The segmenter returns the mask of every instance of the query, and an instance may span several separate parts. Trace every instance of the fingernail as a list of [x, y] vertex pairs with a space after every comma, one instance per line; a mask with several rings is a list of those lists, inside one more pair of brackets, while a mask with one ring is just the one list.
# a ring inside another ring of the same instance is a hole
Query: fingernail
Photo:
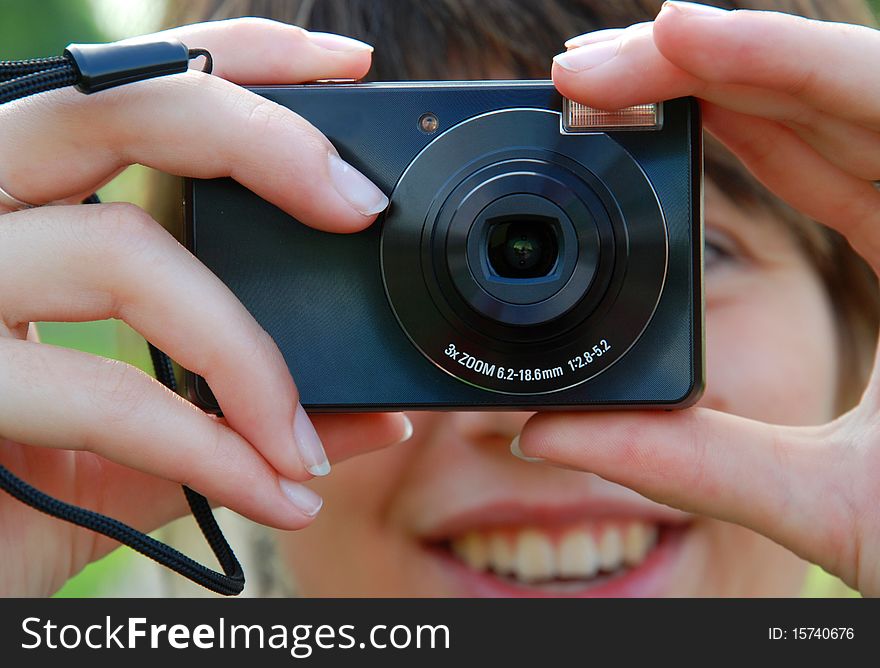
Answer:
[[555, 56], [553, 61], [564, 69], [571, 72], [581, 72], [598, 66], [609, 61], [617, 54], [620, 42], [616, 39], [585, 45]]
[[617, 38], [624, 32], [625, 28], [616, 28], [612, 29], [606, 29], [594, 31], [571, 38], [564, 43], [565, 49], [571, 49], [590, 44], [606, 41]]
[[536, 463], [545, 461], [543, 458], [526, 456], [522, 451], [519, 444], [520, 438], [518, 434], [512, 441], [510, 445], [510, 450], [513, 455], [524, 461], [532, 463]]
[[335, 187], [341, 196], [356, 210], [363, 215], [370, 216], [377, 214], [387, 208], [389, 201], [386, 195], [361, 173], [332, 152], [328, 152], [329, 168], [330, 175]]
[[323, 500], [319, 495], [304, 484], [281, 478], [279, 478], [279, 485], [285, 495], [296, 508], [305, 515], [309, 517], [314, 517], [320, 510], [323, 504]]
[[408, 441], [412, 436], [414, 431], [412, 423], [408, 416], [404, 413], [401, 413], [402, 419], [403, 417], [405, 427], [405, 431], [404, 436], [396, 443], [402, 443]]
[[675, 10], [687, 15], [706, 17], [716, 17], [723, 16], [730, 13], [728, 10], [716, 7], [697, 3], [667, 0], [660, 9], [662, 11], [669, 9]]
[[651, 31], [653, 28], [653, 21], [647, 21], [633, 24], [625, 28], [616, 28], [599, 30], [583, 34], [572, 38], [565, 42], [565, 47], [569, 50], [590, 44], [608, 41], [620, 38], [627, 38], [632, 35], [645, 31]]
[[308, 35], [311, 41], [322, 48], [333, 51], [362, 52], [371, 52], [374, 50], [373, 46], [361, 41], [348, 37], [336, 34], [323, 32], [309, 32]]
[[294, 419], [294, 438], [299, 455], [304, 466], [313, 476], [326, 476], [330, 471], [330, 464], [320, 439], [310, 419], [300, 403], [298, 403]]

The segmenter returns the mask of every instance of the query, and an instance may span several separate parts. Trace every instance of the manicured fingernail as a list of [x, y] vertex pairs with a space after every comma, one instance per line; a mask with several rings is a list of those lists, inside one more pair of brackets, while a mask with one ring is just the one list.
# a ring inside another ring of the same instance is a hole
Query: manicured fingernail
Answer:
[[348, 37], [336, 34], [323, 32], [309, 32], [308, 35], [311, 41], [320, 47], [328, 50], [337, 51], [360, 52], [371, 52], [374, 50], [373, 46], [361, 41]]
[[624, 39], [642, 32], [651, 31], [653, 28], [653, 21], [647, 21], [633, 24], [625, 28], [616, 28], [600, 30], [595, 31], [574, 37], [565, 42], [565, 47], [569, 50], [590, 44], [608, 41], [613, 39], [624, 38]]
[[706, 17], [717, 17], [729, 14], [729, 10], [697, 3], [667, 0], [662, 6], [661, 11], [672, 9], [686, 15]]
[[606, 41], [617, 38], [624, 32], [625, 28], [615, 28], [599, 30], [579, 35], [568, 40], [564, 44], [567, 50], [590, 44]]
[[387, 208], [389, 201], [386, 195], [362, 174], [331, 151], [328, 155], [330, 175], [336, 189], [343, 198], [356, 210], [363, 215], [370, 216], [377, 214]]
[[609, 61], [617, 54], [620, 42], [616, 39], [608, 40], [579, 47], [555, 56], [553, 61], [564, 69], [571, 72], [581, 72], [598, 66]]
[[316, 493], [304, 484], [281, 478], [279, 481], [279, 485], [285, 495], [294, 506], [306, 516], [313, 517], [319, 512], [323, 504], [323, 499]]
[[330, 464], [320, 439], [310, 419], [301, 404], [297, 404], [294, 420], [294, 438], [301, 461], [307, 470], [314, 476], [326, 476], [330, 471]]
[[409, 440], [412, 436], [414, 431], [412, 423], [408, 416], [404, 413], [400, 413], [404, 421], [405, 431], [404, 436], [397, 443], [402, 443]]
[[522, 451], [519, 444], [519, 435], [512, 440], [510, 446], [510, 450], [513, 455], [524, 461], [532, 463], [536, 463], [545, 461], [543, 458], [526, 456]]

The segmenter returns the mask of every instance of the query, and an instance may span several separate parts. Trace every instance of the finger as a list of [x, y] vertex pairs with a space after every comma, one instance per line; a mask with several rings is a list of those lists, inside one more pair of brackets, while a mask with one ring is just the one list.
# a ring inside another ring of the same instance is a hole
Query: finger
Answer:
[[576, 68], [583, 64], [584, 55], [573, 53], [557, 58], [554, 67], [554, 79], [563, 95], [591, 105], [610, 109], [686, 95], [698, 95], [704, 99], [734, 111], [778, 121], [789, 127], [833, 164], [862, 179], [874, 180], [880, 177], [880, 133], [822, 112], [787, 93], [749, 85], [722, 83], [708, 83], [690, 74], [668, 61], [659, 51], [654, 43], [649, 24], [639, 24], [638, 28], [603, 37], [604, 30], [577, 38], [586, 45], [580, 48], [589, 56], [590, 49], [614, 51], [614, 58], [603, 65], [575, 71], [566, 70], [560, 63]]
[[660, 503], [748, 526], [853, 583], [858, 565], [851, 534], [853, 500], [847, 487], [857, 469], [850, 459], [854, 449], [838, 446], [834, 429], [776, 427], [700, 407], [677, 412], [616, 414], [608, 413], [539, 414], [528, 421], [512, 449], [527, 457], [541, 459], [590, 472], [634, 490]]
[[880, 134], [857, 124], [820, 111], [787, 94], [751, 86], [726, 84], [710, 86], [701, 93], [703, 99], [725, 109], [778, 122], [792, 130], [826, 160], [852, 175], [865, 180], [874, 180], [880, 177]]
[[880, 32], [865, 27], [816, 21], [774, 12], [728, 11], [696, 5], [671, 2], [665, 5], [653, 24], [615, 34], [576, 38], [586, 45], [555, 57], [553, 77], [563, 94], [598, 107], [610, 109], [687, 95], [703, 96], [724, 86], [747, 86], [785, 94], [821, 111], [862, 124], [871, 129], [880, 130], [880, 90], [868, 54], [880, 54]]
[[590, 44], [617, 39], [626, 36], [638, 31], [651, 31], [653, 23], [652, 21], [633, 24], [624, 28], [614, 28], [598, 30], [583, 34], [567, 40], [564, 44], [565, 48], [569, 50]]
[[298, 395], [284, 359], [274, 342], [224, 284], [143, 211], [129, 204], [40, 208], [6, 215], [0, 228], [0, 266], [4, 267], [4, 280], [0, 282], [0, 312], [10, 330], [32, 321], [82, 321], [121, 318], [185, 367], [207, 378], [230, 425], [259, 450], [283, 476], [301, 480], [310, 477], [309, 467], [323, 473], [327, 466], [322, 448], [305, 413], [298, 406]]
[[611, 110], [637, 104], [703, 93], [706, 83], [673, 64], [661, 54], [654, 42], [654, 24], [649, 22], [633, 30], [624, 30], [618, 35], [591, 41], [584, 37], [585, 44], [554, 57], [552, 72], [554, 84], [564, 96], [594, 107]]
[[[368, 72], [371, 62], [372, 46], [349, 37], [319, 32], [310, 32], [296, 26], [260, 18], [248, 17], [200, 23], [171, 29], [157, 34], [158, 38], [165, 37], [177, 39], [190, 48], [205, 48], [212, 54], [214, 75], [244, 85], [280, 84], [312, 81], [320, 79], [360, 79]], [[202, 65], [195, 61], [189, 66], [200, 69]]]
[[703, 118], [705, 127], [733, 152], [759, 180], [782, 199], [808, 216], [840, 231], [877, 272], [880, 267], [880, 193], [869, 182], [858, 178], [830, 163], [789, 129], [770, 121], [730, 111], [711, 104], [703, 104]]
[[[880, 133], [868, 129], [856, 124], [813, 109], [805, 109], [802, 113], [780, 118], [782, 123], [793, 130], [802, 139], [832, 164], [852, 175], [864, 180], [873, 181], [880, 180]], [[765, 117], [772, 118], [766, 114], [760, 114]]]
[[787, 93], [822, 111], [863, 124], [876, 130], [880, 128], [880, 88], [875, 65], [880, 59], [880, 32], [864, 26], [812, 20], [779, 12], [728, 11], [690, 3], [667, 2], [656, 19], [653, 34], [658, 48], [667, 60], [705, 82], [751, 85]]
[[[0, 463], [27, 483], [59, 500], [106, 515], [144, 532], [148, 533], [189, 512], [188, 504], [178, 483], [135, 470], [85, 451], [73, 451], [44, 447], [19, 446], [4, 449], [0, 454]], [[19, 511], [32, 514], [24, 520], [31, 527], [43, 522], [58, 522], [57, 527], [78, 533], [76, 539], [69, 541], [72, 545], [71, 571], [75, 572], [119, 546], [117, 541], [46, 516], [39, 512], [22, 506]]]
[[408, 440], [412, 436], [413, 430], [412, 424], [405, 413], [378, 413], [374, 414], [312, 414], [311, 419], [324, 445], [331, 462], [342, 461], [349, 458]]
[[[125, 170], [125, 166], [121, 166], [105, 177], [98, 183], [84, 191], [79, 192], [59, 200], [55, 200], [50, 203], [53, 205], [60, 205], [65, 204], [69, 205], [80, 204], [109, 183]], [[0, 202], [0, 214], [16, 211], [21, 209]]]
[[387, 197], [355, 169], [342, 160], [328, 140], [311, 125], [290, 110], [217, 77], [192, 72], [150, 80], [88, 96], [67, 88], [0, 106], [0, 157], [0, 185], [18, 198], [33, 203], [56, 201], [90, 190], [122, 166], [138, 162], [166, 172], [200, 178], [231, 177], [304, 222], [322, 230], [349, 232], [364, 229], [387, 204]]
[[[178, 483], [136, 470], [101, 457], [95, 458], [83, 452], [70, 452], [49, 448], [29, 448], [27, 471], [20, 462], [3, 460], [4, 464], [39, 489], [50, 493], [55, 497], [115, 518], [144, 532], [150, 532], [191, 512]], [[318, 415], [314, 417], [315, 426], [325, 443], [329, 457], [334, 464], [384, 444], [396, 443], [407, 439], [412, 433], [412, 426], [404, 414], [384, 413], [380, 414]], [[85, 531], [86, 540], [75, 543], [80, 546], [79, 564], [85, 565], [103, 556], [118, 546], [117, 541]], [[58, 470], [75, 467], [82, 484], [58, 488]], [[65, 457], [76, 457], [75, 461], [61, 460]], [[219, 503], [215, 498], [209, 498], [215, 506]]]
[[215, 501], [258, 522], [285, 529], [295, 529], [307, 525], [320, 508], [320, 498], [302, 484], [281, 477], [243, 437], [219, 421], [214, 420], [142, 372], [130, 366], [75, 351], [18, 340], [0, 338], [0, 396], [5, 397], [0, 410], [0, 435], [18, 442], [47, 447], [89, 451], [122, 465], [188, 486]]
[[[103, 458], [93, 458], [82, 452], [63, 452], [50, 448], [30, 448], [27, 470], [17, 461], [2, 461], [10, 470], [26, 478], [28, 482], [58, 498], [112, 517], [148, 533], [191, 512], [178, 483], [139, 471]], [[315, 415], [315, 426], [325, 443], [329, 457], [334, 464], [379, 446], [404, 441], [412, 434], [412, 427], [405, 414], [381, 413], [383, 414]], [[80, 562], [84, 565], [99, 558], [119, 546], [116, 541], [89, 532], [89, 539], [83, 542]], [[58, 470], [74, 466], [85, 484], [58, 489]], [[75, 462], [61, 461], [60, 457], [76, 457]], [[211, 498], [215, 506], [218, 500]]]

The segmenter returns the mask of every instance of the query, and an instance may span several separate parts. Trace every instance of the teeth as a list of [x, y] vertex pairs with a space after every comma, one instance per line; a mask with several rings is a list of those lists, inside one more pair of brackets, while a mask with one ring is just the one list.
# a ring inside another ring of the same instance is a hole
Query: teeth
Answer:
[[489, 556], [489, 562], [492, 568], [495, 572], [504, 574], [513, 572], [516, 558], [513, 548], [508, 538], [499, 532], [495, 532], [490, 535], [488, 544]]
[[478, 570], [484, 570], [488, 567], [489, 557], [487, 545], [482, 535], [476, 531], [472, 531], [457, 539], [452, 542], [452, 549], [454, 553], [473, 569]]
[[547, 536], [541, 532], [534, 530], [525, 530], [520, 532], [516, 545], [515, 572], [519, 579], [524, 581], [549, 579], [554, 575], [555, 567], [555, 551], [552, 544]]
[[610, 526], [605, 529], [599, 541], [599, 559], [602, 570], [610, 572], [616, 570], [621, 564], [623, 557], [623, 539], [620, 531], [617, 527]]
[[656, 542], [657, 534], [656, 526], [639, 523], [632, 523], [627, 529], [624, 538], [624, 545], [623, 549], [624, 561], [627, 565], [636, 565], [642, 562], [647, 554]]
[[599, 571], [599, 554], [597, 546], [591, 535], [583, 530], [573, 530], [564, 535], [559, 545], [558, 563], [557, 567], [559, 576], [570, 578], [585, 578], [594, 576]]
[[657, 542], [658, 526], [640, 522], [604, 523], [600, 525], [584, 524], [561, 532], [557, 529], [547, 531], [531, 527], [516, 530], [506, 529], [483, 532], [472, 531], [452, 539], [451, 548], [461, 561], [476, 571], [492, 571], [498, 574], [509, 575], [521, 581], [531, 583], [556, 579], [586, 579], [594, 577], [600, 572], [613, 573], [624, 566], [631, 567], [641, 564]]

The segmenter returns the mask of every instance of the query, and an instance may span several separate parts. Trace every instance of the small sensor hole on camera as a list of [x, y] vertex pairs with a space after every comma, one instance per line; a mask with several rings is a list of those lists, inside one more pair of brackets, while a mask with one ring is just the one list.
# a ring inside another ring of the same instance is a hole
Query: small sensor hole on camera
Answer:
[[419, 127], [421, 131], [427, 134], [432, 134], [438, 130], [440, 125], [439, 119], [432, 113], [424, 113], [419, 119]]

